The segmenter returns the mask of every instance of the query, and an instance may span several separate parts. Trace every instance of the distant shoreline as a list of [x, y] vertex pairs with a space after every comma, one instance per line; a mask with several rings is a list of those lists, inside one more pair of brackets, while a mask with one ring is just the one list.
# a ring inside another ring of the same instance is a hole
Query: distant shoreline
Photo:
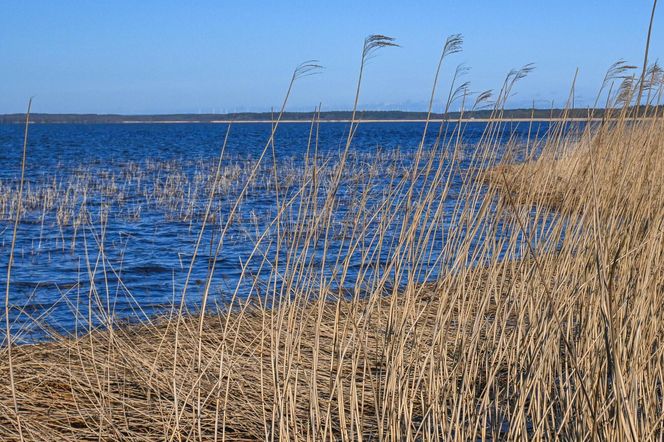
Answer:
[[[265, 124], [274, 123], [276, 114], [268, 112], [239, 112], [219, 114], [142, 114], [129, 115], [115, 114], [65, 114], [31, 113], [30, 117], [31, 123], [50, 124], [211, 124]], [[435, 123], [443, 121], [470, 123], [485, 123], [491, 121], [514, 122], [584, 122], [598, 120], [607, 117], [607, 110], [601, 108], [593, 109], [510, 109], [499, 112], [501, 118], [491, 118], [494, 112], [490, 110], [480, 110], [464, 112], [432, 113], [429, 121]], [[427, 119], [427, 112], [413, 111], [364, 111], [357, 113], [355, 121], [362, 123], [424, 123]], [[349, 123], [354, 115], [349, 111], [327, 111], [318, 113], [317, 123]], [[281, 123], [303, 123], [310, 124], [314, 116], [313, 112], [285, 112], [282, 116]], [[25, 113], [14, 113], [10, 114], [0, 114], [0, 124], [23, 124], [25, 120]], [[648, 109], [648, 116], [657, 115], [662, 107], [652, 107]], [[619, 114], [616, 110], [611, 110], [610, 119]]]
[[[583, 118], [569, 118], [565, 119], [561, 118], [505, 118], [499, 119], [477, 118], [465, 118], [461, 119], [430, 119], [429, 123], [455, 122], [468, 123], [487, 123], [491, 121], [498, 122], [561, 122], [565, 121], [572, 122], [601, 121], [601, 118], [595, 118], [591, 119]], [[209, 121], [181, 120], [142, 120], [137, 121], [127, 120], [115, 124], [273, 124], [276, 120], [213, 120]], [[426, 123], [426, 119], [357, 119], [354, 123]], [[280, 120], [279, 124], [311, 124], [313, 120], [301, 120]], [[316, 120], [315, 123], [350, 123], [351, 119], [339, 119], [337, 120]]]
[[[30, 125], [55, 124], [60, 124], [64, 125], [69, 124], [87, 125], [102, 124], [121, 125], [144, 124], [274, 124], [276, 120], [132, 120], [108, 121], [104, 120], [96, 121], [37, 121], [31, 120]], [[593, 122], [602, 121], [601, 117], [593, 118], [497, 118], [491, 119], [487, 118], [437, 119], [430, 119], [428, 123], [440, 123], [444, 122], [453, 123], [486, 123], [491, 122], [514, 123], [525, 123], [529, 122], [544, 123], [549, 122], [553, 123], [558, 122]], [[426, 119], [356, 119], [355, 124], [394, 123], [426, 123]], [[278, 124], [311, 124], [313, 120], [292, 119], [281, 119]], [[347, 124], [351, 123], [351, 119], [322, 119], [313, 121], [320, 124], [334, 123], [343, 123]], [[25, 124], [25, 116], [23, 121], [0, 121], [0, 125]], [[612, 120], [617, 118], [608, 118]], [[646, 118], [637, 118], [641, 120]]]

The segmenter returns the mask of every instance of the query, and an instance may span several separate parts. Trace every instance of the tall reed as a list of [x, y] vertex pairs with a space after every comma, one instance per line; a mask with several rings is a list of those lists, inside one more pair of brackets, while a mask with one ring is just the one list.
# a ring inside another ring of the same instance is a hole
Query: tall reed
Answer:
[[[566, 120], [544, 137], [504, 143], [502, 113], [512, 91], [533, 66], [509, 72], [494, 102], [493, 115], [478, 145], [466, 146], [464, 121], [443, 121], [431, 140], [424, 131], [415, 156], [402, 169], [396, 161], [390, 173], [349, 173], [358, 121], [354, 117], [338, 161], [325, 162], [318, 154], [319, 112], [312, 115], [305, 158], [296, 179], [277, 189], [276, 213], [252, 238], [252, 253], [243, 258], [243, 272], [229, 301], [217, 309], [203, 308], [192, 315], [183, 307], [142, 324], [121, 327], [109, 320], [104, 327], [81, 336], [0, 350], [0, 375], [13, 381], [0, 384], [0, 438], [78, 440], [541, 440], [545, 439], [654, 440], [664, 438], [664, 327], [659, 319], [664, 313], [664, 124], [660, 107], [653, 107], [652, 117], [637, 119], [639, 84], [627, 83], [627, 102], [608, 88], [612, 117], [570, 131]], [[260, 169], [274, 144], [280, 120], [277, 115], [260, 157], [247, 174], [239, 174], [239, 195], [209, 252], [215, 259], [223, 248], [228, 227], [259, 170], [278, 177], [279, 163]], [[364, 42], [355, 102], [357, 111], [366, 60], [377, 48], [396, 44], [381, 34]], [[223, 148], [206, 193], [204, 223], [215, 201], [224, 161]], [[435, 98], [443, 59], [460, 49], [460, 38], [454, 35], [445, 45], [436, 70], [431, 101]], [[457, 85], [457, 73], [445, 101], [465, 106], [468, 84]], [[200, 306], [209, 305], [214, 259], [202, 288]], [[662, 82], [648, 85], [656, 96], [661, 95]], [[488, 92], [475, 97], [479, 106], [489, 98]], [[294, 73], [281, 113], [287, 100], [300, 68]], [[380, 199], [369, 198], [380, 181]], [[91, 281], [98, 264], [89, 258]], [[108, 261], [101, 250], [98, 263]]]

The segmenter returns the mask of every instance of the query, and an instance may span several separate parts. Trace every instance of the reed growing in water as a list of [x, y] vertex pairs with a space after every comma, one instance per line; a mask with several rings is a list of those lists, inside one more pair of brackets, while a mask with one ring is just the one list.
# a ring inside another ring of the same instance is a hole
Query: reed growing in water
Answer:
[[[237, 291], [229, 304], [211, 312], [206, 308], [210, 283], [203, 288], [199, 313], [189, 313], [182, 303], [169, 314], [139, 325], [119, 326], [109, 318], [103, 328], [86, 334], [34, 345], [4, 346], [0, 352], [0, 377], [13, 381], [0, 383], [0, 439], [115, 440], [423, 440], [530, 439], [655, 440], [664, 437], [664, 253], [664, 124], [659, 107], [650, 108], [649, 119], [637, 119], [644, 108], [631, 106], [646, 90], [649, 100], [661, 93], [661, 79], [624, 80], [617, 96], [608, 91], [615, 116], [573, 134], [561, 127], [552, 129], [546, 139], [506, 147], [498, 142], [501, 111], [516, 82], [530, 71], [529, 65], [509, 74], [494, 103], [494, 116], [472, 155], [460, 192], [463, 204], [444, 206], [459, 165], [463, 125], [444, 123], [430, 148], [425, 134], [410, 167], [384, 189], [380, 201], [368, 204], [362, 179], [358, 179], [357, 203], [340, 232], [333, 224], [345, 204], [341, 187], [357, 123], [354, 117], [340, 160], [322, 173], [319, 162], [306, 160], [293, 192], [275, 191], [279, 210], [265, 232], [257, 236], [253, 253], [262, 260], [265, 279], [246, 274], [245, 279], [255, 282], [249, 295]], [[279, 115], [261, 157], [244, 174], [228, 224], [265, 158], [272, 154]], [[395, 44], [386, 36], [371, 36], [365, 43], [357, 92], [359, 98], [366, 60], [378, 49]], [[223, 151], [206, 187], [210, 204], [201, 219], [205, 223], [224, 175]], [[342, 250], [333, 261], [324, 253], [334, 231], [344, 240]], [[460, 36], [447, 40], [435, 76], [448, 56], [459, 50]], [[360, 280], [352, 290], [343, 290], [350, 265], [359, 268]], [[316, 158], [317, 122], [313, 116], [307, 158]], [[466, 88], [452, 85], [448, 101], [468, 98]], [[309, 62], [296, 70], [292, 83], [318, 67]], [[433, 257], [429, 245], [442, 239], [445, 252]], [[382, 238], [397, 225], [398, 239], [387, 244]], [[441, 270], [437, 281], [422, 283], [434, 267]], [[224, 222], [215, 252], [223, 248]], [[320, 273], [320, 268], [331, 269], [331, 277]], [[362, 262], [351, 262], [359, 250]], [[92, 287], [91, 300], [102, 289]], [[280, 172], [274, 165], [274, 186]]]

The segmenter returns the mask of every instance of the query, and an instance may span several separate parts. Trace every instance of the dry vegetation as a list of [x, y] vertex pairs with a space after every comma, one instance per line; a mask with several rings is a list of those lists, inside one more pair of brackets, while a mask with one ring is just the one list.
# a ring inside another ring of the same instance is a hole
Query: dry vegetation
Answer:
[[[607, 120], [570, 139], [563, 130], [551, 132], [538, 158], [526, 163], [494, 165], [500, 121], [491, 122], [471, 161], [482, 176], [467, 174], [461, 187], [462, 203], [446, 214], [441, 206], [457, 173], [460, 136], [435, 140], [433, 152], [446, 152], [448, 161], [434, 161], [435, 154], [422, 155], [394, 188], [385, 189], [383, 203], [357, 212], [343, 236], [348, 252], [320, 265], [335, 270], [330, 278], [320, 275], [311, 257], [326, 245], [334, 213], [342, 208], [337, 191], [352, 138], [351, 129], [345, 152], [326, 182], [323, 202], [311, 197], [322, 192], [314, 165], [309, 164], [298, 191], [289, 199], [276, 197], [281, 208], [271, 229], [280, 229], [279, 218], [289, 212], [295, 227], [287, 234], [276, 230], [275, 252], [263, 256], [268, 282], [258, 284], [247, 299], [242, 293], [222, 312], [193, 314], [180, 310], [146, 324], [125, 327], [113, 325], [81, 337], [30, 346], [4, 346], [0, 357], [0, 417], [1, 440], [261, 440], [552, 440], [660, 440], [664, 435], [664, 178], [664, 121], [659, 114], [643, 121], [632, 118], [637, 110], [625, 107], [616, 120]], [[354, 250], [363, 251], [360, 269], [366, 276], [352, 293], [340, 293]], [[514, 82], [527, 72], [511, 73], [496, 101], [496, 118]], [[428, 243], [442, 236], [446, 251], [432, 263]], [[385, 245], [380, 239], [397, 222], [401, 231], [398, 241]], [[365, 54], [393, 42], [378, 36], [366, 41]], [[445, 270], [435, 283], [419, 283], [433, 265]], [[442, 58], [459, 49], [451, 38]], [[426, 187], [411, 186], [425, 176]], [[261, 253], [263, 235], [257, 240], [256, 253]], [[370, 233], [363, 226], [378, 223]], [[269, 156], [272, 137], [264, 148]]]

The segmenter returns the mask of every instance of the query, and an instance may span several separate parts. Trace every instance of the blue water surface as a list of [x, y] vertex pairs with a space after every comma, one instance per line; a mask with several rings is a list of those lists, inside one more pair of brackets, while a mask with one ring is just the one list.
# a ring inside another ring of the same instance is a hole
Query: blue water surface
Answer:
[[[117, 124], [105, 125], [35, 124], [30, 126], [26, 170], [25, 195], [39, 195], [39, 188], [50, 188], [72, 200], [77, 224], [48, 203], [46, 194], [31, 201], [25, 198], [25, 212], [19, 221], [10, 284], [10, 318], [17, 343], [46, 338], [52, 333], [79, 333], [110, 320], [147, 320], [178, 305], [208, 200], [199, 196], [191, 208], [182, 203], [192, 199], [185, 194], [174, 197], [178, 202], [145, 199], [158, 185], [161, 190], [171, 185], [171, 194], [191, 192], [198, 174], [215, 170], [228, 124]], [[237, 220], [231, 223], [217, 255], [216, 250], [223, 226], [249, 174], [270, 138], [271, 124], [234, 124], [230, 130], [222, 164], [231, 171], [226, 189], [217, 193], [212, 212], [219, 216], [209, 219], [184, 301], [186, 309], [198, 309], [211, 264], [215, 261], [209, 306], [223, 305], [234, 293], [241, 298], [258, 289], [248, 281], [237, 285], [260, 234], [278, 212], [277, 201], [296, 196], [301, 183], [296, 171], [311, 163], [314, 154], [329, 165], [337, 162], [347, 140], [348, 123], [323, 123], [317, 128], [305, 123], [281, 124], [254, 181], [237, 209]], [[424, 123], [361, 123], [350, 147], [352, 167], [357, 172], [383, 161], [371, 181], [370, 197], [378, 202], [401, 168], [406, 175], [422, 137]], [[20, 125], [0, 125], [0, 182], [7, 202], [18, 187], [24, 128]], [[338, 230], [325, 249], [328, 257], [321, 256], [322, 245], [312, 245], [311, 262], [333, 262], [349, 243], [344, 236], [344, 208], [350, 208], [360, 186], [351, 175], [340, 188], [335, 218]], [[444, 202], [446, 211], [455, 207], [464, 175], [472, 166], [470, 158], [486, 130], [485, 123], [470, 123], [463, 126], [463, 156], [455, 170], [451, 188]], [[494, 141], [501, 146], [544, 137], [550, 128], [548, 123], [509, 123], [500, 128]], [[15, 212], [6, 207], [0, 218], [0, 280], [5, 291]], [[451, 149], [453, 144], [447, 145], [457, 127], [453, 124], [444, 129], [440, 150]], [[88, 194], [65, 193], [66, 183], [87, 183]], [[441, 126], [431, 124], [424, 151], [430, 150]], [[446, 245], [444, 236], [433, 238], [429, 260]], [[247, 268], [256, 275], [267, 272], [264, 261], [256, 259]], [[355, 268], [351, 265], [345, 280], [350, 285], [362, 269], [360, 257]], [[268, 237], [261, 253], [275, 253], [278, 248]], [[120, 182], [118, 188], [95, 189], [98, 182]], [[277, 196], [272, 172], [276, 168], [282, 190]], [[391, 177], [384, 176], [387, 163], [393, 164]], [[318, 199], [324, 200], [329, 189], [322, 186]], [[401, 224], [394, 222], [392, 234], [396, 237]], [[184, 180], [192, 184], [184, 190], [177, 187]]]

